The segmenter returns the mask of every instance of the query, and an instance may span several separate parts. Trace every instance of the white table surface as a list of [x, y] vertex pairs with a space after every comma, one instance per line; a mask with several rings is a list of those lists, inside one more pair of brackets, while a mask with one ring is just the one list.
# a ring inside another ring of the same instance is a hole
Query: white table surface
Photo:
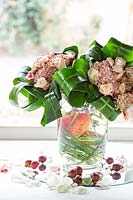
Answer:
[[[50, 200], [65, 200], [78, 198], [78, 200], [133, 200], [133, 183], [128, 184], [119, 186], [113, 186], [108, 190], [99, 190], [95, 188], [88, 188], [88, 192], [83, 195], [77, 195], [70, 193], [72, 192], [66, 193], [57, 193], [56, 191], [52, 191], [48, 189], [46, 184], [44, 183], [39, 187], [28, 187], [22, 184], [11, 182], [11, 173], [0, 173], [0, 200], [45, 200], [43, 199]], [[0, 141], [0, 159], [7, 159], [16, 163], [22, 162], [27, 159], [37, 158], [36, 157], [43, 152], [46, 154], [50, 154], [54, 156], [56, 162], [58, 163], [59, 159], [58, 154], [58, 145], [57, 141], [4, 141]], [[132, 157], [133, 149], [133, 143], [114, 143], [111, 142], [107, 144], [106, 155], [116, 156], [119, 155], [124, 154], [128, 160], [133, 161], [133, 155]]]

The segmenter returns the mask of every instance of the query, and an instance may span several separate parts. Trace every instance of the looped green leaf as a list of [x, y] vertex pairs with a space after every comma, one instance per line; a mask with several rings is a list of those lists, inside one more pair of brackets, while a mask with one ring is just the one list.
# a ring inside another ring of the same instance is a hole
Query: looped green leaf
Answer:
[[43, 105], [44, 109], [44, 113], [41, 121], [41, 125], [44, 126], [49, 123], [61, 117], [62, 116], [61, 111], [61, 107], [59, 102], [56, 96], [52, 91], [51, 93], [47, 94], [44, 98]]
[[13, 84], [16, 85], [22, 82], [29, 82], [26, 77], [27, 73], [31, 70], [31, 67], [27, 66], [23, 66], [17, 76], [13, 81]]
[[[38, 98], [34, 98], [36, 97], [30, 94], [26, 92], [28, 91], [24, 89], [26, 88], [24, 87], [28, 87], [30, 85], [27, 83], [21, 83], [12, 88], [11, 93], [10, 91], [9, 97], [10, 103], [14, 105], [15, 106], [28, 111], [32, 111], [38, 109], [42, 104], [42, 99]], [[25, 104], [21, 106], [19, 103], [18, 99], [20, 94], [22, 94], [27, 97], [27, 101], [24, 103]]]
[[118, 108], [117, 110], [116, 108], [111, 98], [112, 97], [107, 96], [103, 96], [97, 99], [97, 100], [92, 102], [91, 104], [103, 114], [108, 120], [113, 121], [121, 114], [121, 112]]
[[78, 74], [77, 73], [74, 69], [69, 67], [70, 68], [64, 68], [59, 70], [53, 75], [53, 79], [54, 79], [65, 94], [67, 98], [69, 103], [71, 106], [80, 107], [84, 104], [86, 99], [86, 95], [88, 95], [88, 80], [82, 77]]
[[61, 92], [59, 87], [55, 81], [53, 79], [50, 87], [49, 92], [49, 93], [54, 92], [54, 93], [59, 101], [60, 99], [61, 101]]
[[79, 50], [78, 52], [78, 47], [75, 45], [68, 47], [63, 50], [63, 53], [69, 52], [73, 54], [74, 53], [75, 54], [75, 58], [79, 57], [78, 56]]
[[123, 43], [116, 39], [112, 37], [102, 49], [103, 53], [107, 56], [112, 58], [121, 57], [127, 61], [125, 62], [129, 62], [133, 61], [133, 46], [128, 45]]
[[96, 45], [94, 45], [90, 47], [88, 51], [89, 56], [92, 62], [98, 61], [102, 61], [104, 58], [103, 52], [102, 51], [100, 47]]
[[96, 46], [100, 48], [102, 48], [102, 45], [100, 44], [95, 40], [93, 40], [90, 45], [90, 48], [92, 46]]
[[95, 39], [90, 45], [89, 49], [85, 54], [80, 57], [81, 58], [85, 60], [87, 62], [89, 62], [89, 66], [91, 66], [94, 62], [98, 61], [102, 61], [105, 57], [105, 56], [102, 51], [101, 49], [102, 47]]
[[87, 79], [87, 75], [88, 67], [89, 67], [87, 62], [83, 59], [80, 58], [80, 59], [75, 60], [75, 61], [72, 67], [74, 68], [77, 73]]
[[98, 86], [96, 86], [91, 83], [89, 83], [88, 86], [89, 95], [87, 99], [85, 100], [89, 103], [90, 103], [94, 101], [95, 101], [102, 96], [103, 96], [99, 91], [97, 87]]

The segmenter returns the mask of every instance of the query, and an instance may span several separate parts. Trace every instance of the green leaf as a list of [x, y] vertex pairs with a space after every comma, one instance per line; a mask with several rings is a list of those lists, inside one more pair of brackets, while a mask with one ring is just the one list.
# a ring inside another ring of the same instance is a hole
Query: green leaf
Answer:
[[75, 58], [79, 57], [78, 56], [79, 50], [78, 52], [78, 47], [74, 45], [69, 47], [68, 47], [63, 50], [63, 53], [70, 52], [75, 54]]
[[94, 101], [95, 101], [103, 95], [99, 92], [99, 91], [97, 87], [98, 86], [96, 86], [91, 83], [89, 83], [88, 86], [88, 91], [89, 95], [86, 100], [89, 104], [90, 103]]
[[41, 121], [41, 125], [44, 126], [50, 122], [51, 122], [57, 119], [62, 116], [61, 111], [61, 107], [59, 102], [56, 96], [52, 91], [51, 93], [47, 94], [44, 99], [43, 105], [44, 109], [44, 113]]
[[23, 66], [21, 69], [21, 70], [18, 74], [16, 78], [13, 80], [13, 84], [16, 85], [20, 83], [21, 82], [29, 82], [26, 77], [26, 76], [29, 70], [30, 72], [31, 68], [32, 67], [27, 66]]
[[[30, 94], [26, 92], [25, 87], [27, 87], [28, 83], [21, 83], [19, 84], [12, 88], [12, 89], [9, 95], [9, 99], [10, 103], [17, 107], [18, 107], [27, 111], [32, 111], [38, 109], [40, 106], [41, 108], [42, 103], [42, 99], [38, 98], [36, 98]], [[22, 94], [27, 97], [27, 101], [21, 105], [19, 104], [18, 99], [20, 94]]]
[[42, 101], [42, 100], [36, 98], [31, 95], [30, 95], [25, 106], [22, 107], [22, 109], [23, 109], [30, 112], [35, 110], [41, 107], [43, 102]]
[[37, 88], [33, 86], [29, 85], [28, 85], [24, 87], [25, 91], [38, 99], [43, 99], [44, 97], [48, 92], [48, 90], [44, 90], [40, 88]]
[[20, 84], [16, 85], [18, 86], [13, 87], [9, 95], [9, 97], [10, 103], [17, 107], [20, 107], [18, 101], [18, 97], [21, 91], [24, 87], [28, 85], [28, 83], [22, 83]]
[[102, 47], [95, 39], [90, 45], [89, 49], [85, 54], [80, 57], [81, 58], [85, 60], [85, 61], [89, 63], [89, 67], [90, 66], [95, 62], [98, 61], [102, 61], [105, 57], [105, 56], [102, 51], [101, 49]]
[[117, 109], [116, 108], [111, 98], [112, 97], [107, 96], [103, 96], [101, 97], [95, 101], [94, 100], [91, 104], [103, 114], [108, 120], [113, 121], [121, 114], [121, 111]]
[[89, 63], [90, 63], [90, 59], [89, 54], [84, 54], [80, 56], [80, 59], [82, 59]]
[[107, 55], [106, 56], [110, 57], [114, 59], [117, 57], [121, 57], [127, 61], [125, 62], [132, 62], [133, 60], [133, 46], [128, 45], [123, 43], [116, 39], [112, 37], [102, 49], [103, 53]]
[[101, 47], [97, 42], [92, 45], [90, 47], [87, 53], [89, 56], [91, 60], [91, 61], [95, 62], [93, 61], [102, 61], [104, 58], [103, 51], [102, 53]]
[[133, 61], [128, 63], [127, 63], [126, 67], [133, 67]]
[[63, 68], [59, 70], [53, 75], [53, 79], [54, 79], [65, 94], [67, 98], [69, 103], [71, 106], [80, 107], [84, 104], [86, 99], [86, 95], [88, 95], [88, 80], [82, 77], [78, 74], [77, 74], [73, 68], [69, 67], [67, 68]]
[[85, 78], [87, 78], [87, 74], [88, 68], [89, 67], [87, 62], [83, 59], [80, 58], [80, 59], [75, 60], [75, 61], [72, 67], [74, 68], [76, 72], [79, 72], [77, 73]]
[[54, 93], [59, 101], [60, 99], [61, 101], [61, 92], [59, 87], [55, 81], [53, 79], [50, 87], [49, 92], [49, 93], [54, 92]]

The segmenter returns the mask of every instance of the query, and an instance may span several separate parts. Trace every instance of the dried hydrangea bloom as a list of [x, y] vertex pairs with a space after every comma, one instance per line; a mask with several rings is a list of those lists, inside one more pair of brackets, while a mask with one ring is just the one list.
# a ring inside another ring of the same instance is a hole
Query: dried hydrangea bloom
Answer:
[[133, 86], [133, 67], [128, 67], [130, 68], [126, 68], [125, 71], [125, 76], [126, 76], [128, 81], [132, 88]]
[[126, 111], [133, 102], [133, 67], [126, 68], [126, 61], [122, 58], [117, 56], [115, 60], [109, 57], [107, 59], [100, 62], [95, 62], [92, 67], [88, 70], [88, 75], [90, 82], [98, 86], [99, 90], [104, 96], [108, 95], [112, 96], [115, 100], [115, 103], [118, 108], [122, 111]]
[[126, 92], [126, 93], [119, 95], [118, 96], [116, 99], [116, 104], [119, 109], [123, 112], [127, 110], [133, 103], [133, 92]]
[[73, 54], [60, 54], [50, 53], [46, 55], [38, 57], [36, 61], [34, 63], [31, 71], [29, 71], [27, 75], [27, 79], [35, 83], [34, 86], [46, 90], [49, 88], [52, 80], [52, 76], [58, 69], [69, 66], [71, 65], [75, 57]]

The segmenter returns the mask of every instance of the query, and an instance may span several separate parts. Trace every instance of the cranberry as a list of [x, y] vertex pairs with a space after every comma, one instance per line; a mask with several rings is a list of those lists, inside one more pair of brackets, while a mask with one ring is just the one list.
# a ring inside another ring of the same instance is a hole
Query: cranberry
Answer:
[[81, 167], [79, 166], [77, 166], [76, 170], [75, 168], [76, 174], [81, 176], [82, 175], [82, 171], [83, 171]]
[[47, 159], [47, 157], [42, 155], [43, 156], [39, 156], [38, 160], [40, 161], [38, 162], [44, 163]]
[[95, 172], [90, 175], [90, 176], [92, 180], [93, 183], [95, 183], [100, 179], [100, 175], [99, 172]]
[[32, 169], [36, 169], [38, 167], [39, 163], [38, 161], [33, 161], [31, 164]]
[[79, 176], [77, 176], [77, 177], [73, 179], [74, 183], [78, 183], [76, 184], [80, 185], [82, 184], [82, 178]]
[[116, 172], [117, 173], [112, 174], [112, 178], [115, 180], [117, 180], [121, 178], [121, 174]]
[[44, 171], [46, 169], [46, 165], [42, 164], [39, 166], [39, 170], [42, 171]]
[[76, 177], [77, 173], [76, 175], [76, 170], [74, 169], [70, 170], [68, 173], [68, 177], [72, 178]]
[[112, 157], [108, 157], [106, 160], [107, 164], [112, 164], [114, 161]]
[[122, 165], [118, 164], [114, 164], [113, 163], [112, 170], [116, 171], [120, 171], [118, 170], [122, 169]]
[[5, 173], [9, 172], [8, 171], [8, 169], [4, 168], [6, 169], [1, 169], [0, 172]]

